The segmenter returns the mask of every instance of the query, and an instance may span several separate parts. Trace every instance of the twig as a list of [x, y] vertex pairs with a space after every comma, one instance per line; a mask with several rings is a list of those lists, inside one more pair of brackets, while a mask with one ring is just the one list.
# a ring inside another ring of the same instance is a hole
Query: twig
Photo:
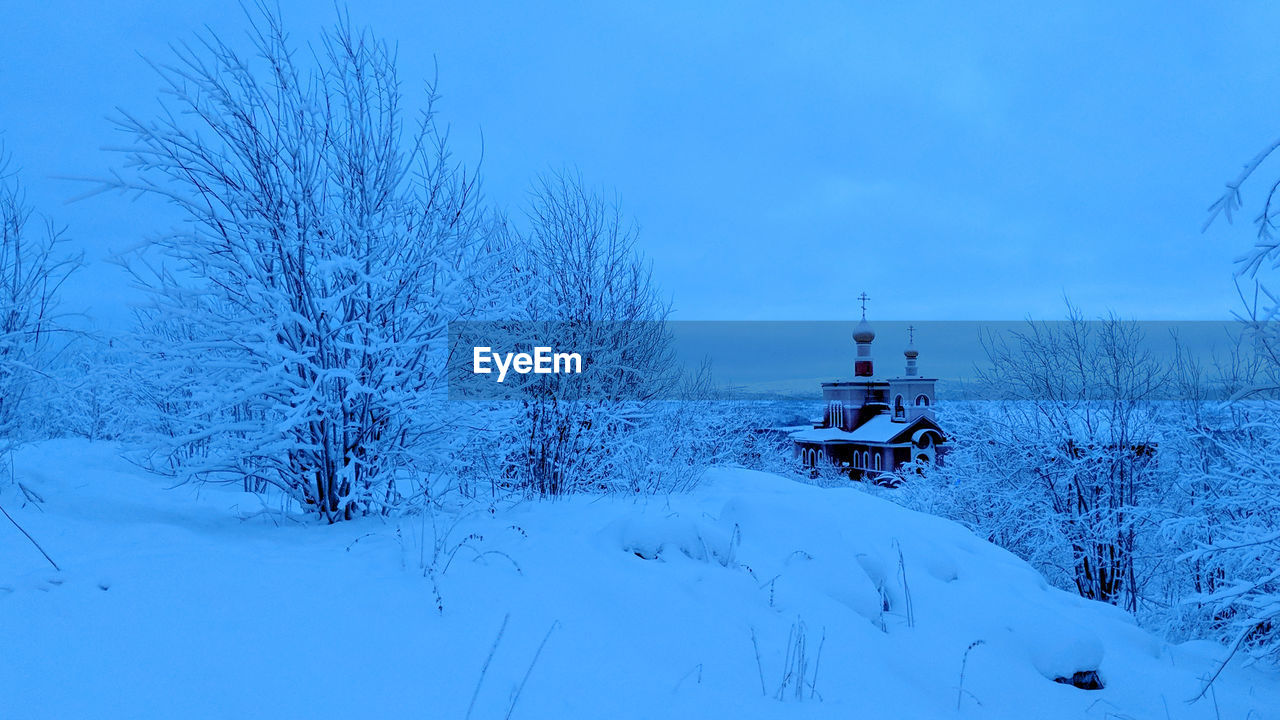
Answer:
[[[967, 647], [963, 655], [959, 686], [957, 696], [956, 710], [960, 711], [962, 699], [965, 693], [964, 688], [964, 682], [966, 674], [967, 662], [970, 652], [977, 647], [985, 643], [985, 640], [976, 640]], [[968, 693], [972, 696], [974, 694]]]
[[685, 673], [678, 681], [672, 691], [674, 693], [678, 692], [679, 689], [685, 679], [696, 673], [696, 683], [700, 685], [701, 683], [702, 671], [703, 667], [702, 663], [699, 663]]
[[505, 616], [498, 633], [492, 645], [484, 663], [472, 695], [465, 718], [469, 720], [481, 689], [481, 685], [486, 675], [492, 659], [497, 649], [505, 631], [510, 616], [508, 612]]
[[911, 593], [908, 583], [904, 557], [900, 544], [895, 538], [894, 543], [897, 547], [898, 553], [898, 563], [899, 577], [903, 590], [904, 595], [907, 624], [909, 628], [914, 628], [915, 619]]
[[1248, 635], [1252, 633], [1254, 627], [1249, 627], [1244, 630], [1237, 639], [1230, 652], [1207, 682], [1198, 695], [1186, 702], [1193, 703], [1202, 699], [1239, 649]]
[[751, 628], [751, 637], [757, 663], [758, 671], [763, 697], [768, 695], [763, 676], [763, 672], [759, 649], [754, 628]]
[[56, 570], [60, 572], [60, 568], [34, 538], [1, 506], [0, 507], [0, 513], [3, 513], [8, 520], [38, 549], [45, 558]]
[[28, 501], [38, 504], [44, 502], [44, 498], [21, 482], [17, 482], [16, 484], [26, 497]]
[[509, 720], [512, 714], [525, 685], [544, 648], [552, 633], [558, 624], [558, 621], [554, 621], [539, 646], [533, 658], [512, 699], [511, 704], [505, 717], [505, 720]]
[[818, 677], [818, 672], [822, 655], [822, 651], [825, 644], [825, 627], [824, 627], [817, 654], [811, 684], [811, 691], [810, 698], [813, 699], [817, 693], [816, 692], [816, 684]]

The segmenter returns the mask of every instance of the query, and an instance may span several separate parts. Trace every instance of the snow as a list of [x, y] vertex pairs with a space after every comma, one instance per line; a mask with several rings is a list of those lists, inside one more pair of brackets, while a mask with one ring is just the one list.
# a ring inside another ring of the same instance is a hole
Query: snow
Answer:
[[[839, 428], [807, 428], [791, 434], [792, 439], [803, 442], [824, 442], [843, 441], [853, 443], [889, 443], [926, 421], [921, 416], [902, 422], [894, 421], [887, 412], [871, 417], [852, 431], [845, 431]], [[919, 431], [910, 436], [913, 441], [918, 439]]]
[[[468, 717], [491, 718], [520, 718], [706, 718], [990, 717], [1268, 718], [1280, 716], [1280, 675], [1233, 661], [1204, 700], [1189, 704], [1227, 651], [1212, 643], [1166, 644], [1140, 629], [1122, 611], [1051, 588], [1026, 564], [948, 521], [907, 510], [853, 488], [821, 488], [746, 470], [712, 469], [696, 492], [655, 498], [581, 496], [552, 502], [525, 502], [462, 515], [305, 524], [230, 486], [172, 488], [129, 464], [108, 442], [50, 441], [26, 448], [15, 459], [15, 479], [44, 500], [24, 503], [18, 486], [0, 480], [0, 502], [64, 570], [57, 573], [14, 527], [0, 517], [0, 717]], [[775, 700], [802, 632], [809, 689]], [[1096, 669], [1106, 688], [1089, 692], [1052, 680]]]

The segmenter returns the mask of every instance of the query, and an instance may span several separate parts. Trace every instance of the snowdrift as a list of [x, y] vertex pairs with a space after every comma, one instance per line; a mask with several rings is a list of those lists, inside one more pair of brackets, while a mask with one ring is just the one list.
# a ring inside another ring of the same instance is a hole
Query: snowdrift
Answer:
[[[165, 488], [163, 482], [130, 466], [111, 445], [60, 441], [31, 446], [16, 458], [16, 482], [0, 481], [0, 502], [63, 569], [57, 572], [12, 525], [0, 517], [0, 718], [143, 717], [737, 718], [960, 717], [1021, 718], [1268, 718], [1280, 709], [1280, 677], [1233, 661], [1204, 698], [1191, 703], [1226, 652], [1214, 644], [1169, 645], [1141, 630], [1121, 611], [1051, 588], [1028, 565], [950, 522], [912, 512], [851, 488], [823, 489], [751, 471], [711, 469], [697, 492], [661, 498], [581, 498], [489, 508], [466, 514], [308, 526], [231, 487]], [[1083, 690], [1069, 683], [1084, 673], [1103, 688]]]

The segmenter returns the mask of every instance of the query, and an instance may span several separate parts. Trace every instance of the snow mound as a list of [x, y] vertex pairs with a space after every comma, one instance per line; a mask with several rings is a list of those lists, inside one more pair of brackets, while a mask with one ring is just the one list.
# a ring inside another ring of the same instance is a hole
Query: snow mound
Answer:
[[[1232, 662], [1217, 680], [1212, 700], [1191, 702], [1227, 651], [1211, 644], [1168, 645], [1142, 631], [1121, 611], [1051, 588], [1026, 564], [947, 521], [903, 509], [853, 488], [823, 489], [752, 471], [712, 470], [695, 493], [648, 499], [582, 497], [451, 516], [308, 526], [231, 487], [170, 489], [121, 460], [110, 445], [54, 441], [30, 448], [17, 457], [16, 478], [45, 500], [25, 503], [12, 484], [0, 483], [0, 501], [63, 569], [57, 572], [12, 526], [0, 527], [0, 717], [279, 717], [614, 718], [1088, 718], [1275, 718], [1280, 696], [1278, 675]], [[1085, 690], [1068, 683], [1095, 672], [1102, 689]], [[316, 683], [341, 669], [341, 687]]]
[[703, 523], [676, 513], [663, 516], [646, 514], [620, 518], [609, 525], [601, 534], [623, 550], [643, 559], [657, 560], [669, 557], [671, 552], [678, 552], [686, 558], [703, 562], [713, 561], [725, 566], [733, 562], [733, 552], [737, 539], [732, 529], [727, 533], [721, 528]]

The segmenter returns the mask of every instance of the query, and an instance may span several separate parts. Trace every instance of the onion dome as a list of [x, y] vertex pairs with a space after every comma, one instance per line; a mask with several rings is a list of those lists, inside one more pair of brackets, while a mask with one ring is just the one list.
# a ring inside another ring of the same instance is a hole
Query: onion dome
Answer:
[[860, 322], [853, 333], [852, 338], [858, 343], [869, 343], [873, 341], [876, 336], [874, 331], [868, 321], [864, 317]]

